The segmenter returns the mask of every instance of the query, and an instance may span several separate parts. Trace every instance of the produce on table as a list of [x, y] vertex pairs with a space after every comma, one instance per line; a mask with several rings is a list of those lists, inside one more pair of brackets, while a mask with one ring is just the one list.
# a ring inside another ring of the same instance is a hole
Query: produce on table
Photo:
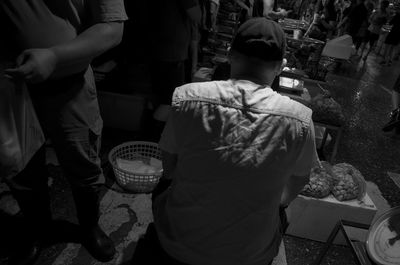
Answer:
[[302, 195], [318, 198], [323, 198], [328, 196], [336, 182], [336, 179], [330, 169], [330, 165], [326, 162], [322, 162], [325, 163], [322, 167], [317, 166], [311, 170], [310, 179], [309, 183], [305, 185], [305, 186], [301, 192]]
[[357, 199], [357, 198], [361, 200], [365, 193], [365, 181], [361, 173], [356, 168], [349, 164], [345, 163], [341, 163], [333, 166], [332, 170], [334, 174], [338, 179], [338, 182], [333, 186], [332, 192], [335, 198], [340, 201], [344, 201], [348, 200]]
[[311, 100], [311, 106], [310, 106], [313, 111], [312, 117], [314, 121], [330, 124], [336, 125], [340, 126], [344, 124], [345, 120], [341, 107], [330, 95], [330, 94], [326, 92], [322, 94], [319, 94]]

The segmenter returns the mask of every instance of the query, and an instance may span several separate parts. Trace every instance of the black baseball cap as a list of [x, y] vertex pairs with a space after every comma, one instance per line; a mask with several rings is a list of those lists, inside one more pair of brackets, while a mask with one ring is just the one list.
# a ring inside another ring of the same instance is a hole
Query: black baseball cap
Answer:
[[239, 52], [247, 56], [252, 57], [266, 61], [278, 61], [283, 59], [286, 49], [286, 40], [284, 32], [279, 24], [267, 18], [260, 17], [250, 19], [240, 26], [234, 39], [231, 49]]

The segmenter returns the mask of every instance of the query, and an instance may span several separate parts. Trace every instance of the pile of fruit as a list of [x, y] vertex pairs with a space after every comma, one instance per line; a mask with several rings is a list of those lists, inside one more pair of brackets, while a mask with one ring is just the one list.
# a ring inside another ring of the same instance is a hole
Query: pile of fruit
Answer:
[[335, 180], [333, 175], [329, 169], [325, 166], [326, 167], [314, 167], [311, 172], [310, 176], [310, 180], [308, 184], [306, 184], [301, 193], [302, 195], [318, 198], [322, 198], [327, 197], [330, 193], [336, 181]]
[[344, 163], [337, 164], [332, 167], [327, 162], [323, 162], [322, 167], [316, 167], [312, 169], [310, 176], [310, 180], [308, 184], [307, 183], [301, 192], [302, 195], [317, 198], [322, 198], [327, 197], [331, 192], [335, 198], [340, 201], [344, 201], [363, 198], [365, 194], [365, 181], [360, 172], [350, 164]]
[[332, 171], [337, 176], [338, 180], [337, 184], [333, 188], [332, 192], [336, 199], [340, 201], [344, 201], [348, 200], [357, 199], [365, 193], [365, 181], [361, 173], [356, 168], [349, 164], [345, 163], [341, 163], [333, 166]]

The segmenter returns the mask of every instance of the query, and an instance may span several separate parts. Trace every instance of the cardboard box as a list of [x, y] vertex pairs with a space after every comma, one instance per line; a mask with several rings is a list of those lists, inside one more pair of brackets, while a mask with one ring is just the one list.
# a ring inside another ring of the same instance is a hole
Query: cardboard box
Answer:
[[[287, 210], [289, 220], [290, 224], [286, 233], [290, 235], [322, 242], [326, 242], [332, 230], [340, 219], [370, 225], [372, 222], [377, 211], [376, 207], [367, 193], [362, 202], [355, 200], [341, 202], [337, 200], [331, 195], [322, 199], [318, 199], [299, 195], [290, 205]], [[367, 231], [360, 231], [360, 229], [349, 229], [348, 235], [353, 239], [364, 241]], [[339, 234], [335, 243], [338, 244], [345, 244], [344, 237]]]
[[327, 42], [322, 52], [322, 56], [326, 56], [338, 59], [341, 59], [348, 60], [353, 52], [354, 52], [353, 44], [351, 36], [347, 35], [343, 35], [343, 36], [331, 40]]

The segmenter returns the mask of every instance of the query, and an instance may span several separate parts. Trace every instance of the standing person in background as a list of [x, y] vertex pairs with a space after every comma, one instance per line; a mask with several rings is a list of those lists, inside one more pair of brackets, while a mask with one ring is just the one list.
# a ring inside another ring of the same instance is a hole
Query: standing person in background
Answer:
[[151, 71], [152, 85], [156, 98], [151, 126], [149, 129], [153, 141], [158, 141], [166, 120], [168, 116], [173, 92], [175, 88], [185, 83], [185, 61], [188, 57], [190, 44], [192, 39], [192, 29], [198, 26], [201, 20], [201, 11], [197, 0], [154, 0], [149, 3], [151, 15], [150, 35], [151, 51]]
[[378, 10], [373, 11], [369, 19], [370, 25], [369, 25], [366, 39], [369, 44], [369, 48], [366, 54], [364, 56], [364, 51], [366, 44], [364, 42], [361, 48], [361, 57], [362, 57], [364, 61], [366, 61], [370, 53], [374, 48], [376, 43], [379, 38], [381, 31], [383, 25], [386, 24], [389, 15], [387, 9], [389, 5], [389, 1], [385, 0], [384, 0], [380, 2]]
[[[337, 6], [337, 10], [339, 14], [338, 17], [339, 17], [338, 20], [340, 22], [346, 17], [347, 17], [354, 6], [354, 4], [352, 1], [346, 0], [336, 0], [335, 6]], [[340, 33], [337, 35], [341, 36], [342, 34]], [[341, 30], [343, 29], [342, 27]]]
[[385, 51], [383, 57], [383, 59], [380, 64], [384, 66], [387, 62], [387, 66], [391, 66], [395, 51], [396, 46], [398, 46], [400, 42], [400, 6], [396, 7], [396, 13], [389, 23], [392, 27], [391, 31], [390, 32], [387, 36], [385, 40], [385, 46], [386, 44]]
[[356, 40], [354, 44], [355, 44], [356, 50], [356, 54], [355, 52], [354, 56], [359, 57], [359, 52], [360, 48], [368, 42], [367, 35], [368, 37], [368, 29], [370, 24], [369, 19], [374, 9], [374, 4], [368, 1], [369, 2], [366, 2], [367, 14], [367, 19], [363, 21], [359, 30], [356, 36]]
[[253, 17], [264, 17], [269, 18], [276, 21], [283, 18], [287, 17], [288, 15], [291, 11], [287, 11], [284, 9], [279, 8], [278, 5], [277, 0], [254, 0], [253, 11]]
[[325, 26], [327, 33], [326, 38], [330, 40], [333, 36], [335, 32], [337, 22], [338, 14], [335, 7], [334, 0], [321, 0], [321, 10], [322, 14], [321, 19], [326, 22], [327, 25]]
[[[105, 182], [100, 163], [99, 153], [102, 125], [93, 74], [90, 65], [92, 59], [115, 46], [121, 41], [123, 30], [123, 22], [127, 19], [122, 0], [74, 1], [53, 1], [1, 0], [0, 5], [0, 31], [8, 37], [1, 40], [8, 48], [0, 52], [5, 52], [7, 57], [15, 61], [15, 67], [5, 70], [6, 75], [14, 82], [26, 82], [41, 126], [46, 136], [51, 139], [59, 161], [70, 183], [76, 207], [77, 215], [81, 228], [82, 242], [92, 256], [100, 261], [110, 261], [116, 253], [113, 242], [98, 225], [99, 213], [98, 188]], [[61, 232], [48, 230], [52, 225], [47, 179], [47, 169], [45, 165], [45, 149], [41, 148], [35, 155], [22, 172], [8, 182], [11, 190], [19, 205], [24, 216], [26, 233], [15, 256], [11, 257], [10, 264], [33, 264], [39, 255], [43, 241], [51, 232]]]
[[358, 34], [363, 23], [366, 23], [368, 19], [368, 11], [366, 5], [365, 0], [357, 0], [357, 4], [353, 7], [346, 17], [344, 17], [342, 21], [338, 24], [338, 29], [343, 28], [344, 28], [344, 33], [349, 34], [352, 38], [354, 44], [355, 44], [357, 51], [360, 46], [362, 42]]
[[231, 67], [231, 80], [188, 84], [177, 88], [174, 93], [172, 110], [160, 141], [160, 147], [163, 152], [163, 163], [164, 173], [160, 183], [172, 181], [171, 186], [157, 196], [153, 194], [154, 225], [150, 224], [146, 234], [153, 234], [153, 238], [161, 243], [161, 250], [165, 255], [153, 253], [152, 257], [166, 257], [157, 262], [137, 263], [133, 264], [222, 264], [237, 265], [242, 264], [263, 265], [270, 264], [277, 254], [282, 237], [279, 210], [280, 206], [286, 207], [297, 195], [308, 181], [311, 168], [318, 163], [311, 110], [303, 105], [277, 93], [271, 89], [271, 84], [282, 68], [286, 45], [285, 33], [276, 22], [265, 18], [253, 18], [241, 25], [233, 42], [230, 57]]
[[393, 109], [389, 115], [389, 119], [388, 123], [386, 123], [382, 129], [385, 132], [389, 132], [393, 130], [395, 130], [396, 135], [400, 136], [400, 73], [393, 87], [392, 96], [392, 105]]

